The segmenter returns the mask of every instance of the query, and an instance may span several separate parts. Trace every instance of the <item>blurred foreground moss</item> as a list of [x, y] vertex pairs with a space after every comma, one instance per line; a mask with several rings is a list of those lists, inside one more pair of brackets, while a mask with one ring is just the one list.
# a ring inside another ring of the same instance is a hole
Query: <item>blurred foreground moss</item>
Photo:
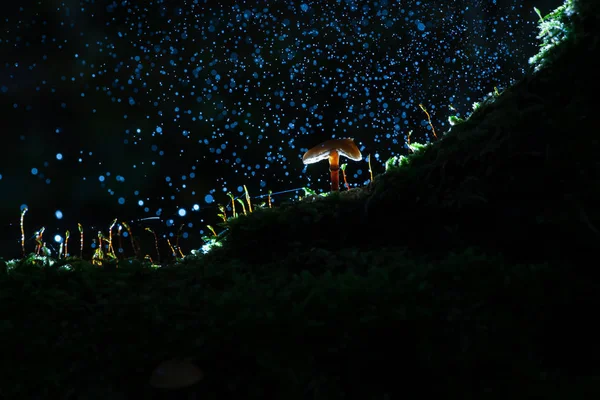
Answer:
[[[192, 398], [221, 398], [243, 396], [247, 398], [339, 398], [355, 396], [372, 399], [392, 398], [413, 390], [428, 394], [450, 393], [508, 395], [524, 384], [532, 394], [549, 394], [552, 386], [590, 370], [582, 355], [591, 361], [599, 356], [598, 349], [587, 347], [600, 330], [578, 319], [580, 314], [592, 315], [598, 306], [597, 285], [560, 264], [510, 265], [498, 256], [489, 256], [472, 249], [434, 262], [412, 256], [399, 248], [383, 248], [376, 251], [322, 250], [295, 254], [253, 270], [239, 261], [217, 263], [191, 257], [181, 264], [157, 269], [141, 262], [109, 271], [81, 261], [70, 268], [23, 262], [11, 266], [0, 277], [0, 315], [6, 316], [0, 324], [0, 334], [7, 344], [1, 361], [8, 367], [2, 375], [1, 398]], [[147, 385], [153, 367], [170, 357], [192, 357], [204, 372], [205, 380], [189, 389], [164, 393]]]

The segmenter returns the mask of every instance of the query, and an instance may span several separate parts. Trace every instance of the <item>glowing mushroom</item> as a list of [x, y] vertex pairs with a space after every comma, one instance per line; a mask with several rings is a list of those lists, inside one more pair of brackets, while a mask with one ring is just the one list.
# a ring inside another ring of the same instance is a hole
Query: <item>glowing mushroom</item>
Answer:
[[331, 191], [339, 191], [339, 168], [340, 170], [339, 159], [340, 154], [354, 161], [359, 161], [362, 159], [362, 155], [352, 138], [346, 138], [344, 139], [334, 139], [326, 141], [312, 148], [305, 153], [303, 157], [303, 164], [311, 164], [325, 159], [329, 159], [329, 167], [331, 179]]
[[163, 362], [153, 371], [149, 382], [151, 387], [162, 389], [179, 389], [193, 385], [203, 379], [203, 372], [189, 359], [176, 359]]

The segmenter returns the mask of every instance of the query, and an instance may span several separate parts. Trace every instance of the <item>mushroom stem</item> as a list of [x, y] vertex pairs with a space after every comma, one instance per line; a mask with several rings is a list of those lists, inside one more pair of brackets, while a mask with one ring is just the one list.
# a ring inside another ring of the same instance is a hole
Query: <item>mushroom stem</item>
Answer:
[[329, 159], [331, 183], [331, 191], [339, 191], [339, 168], [340, 170], [339, 161], [339, 152], [333, 149], [329, 155]]

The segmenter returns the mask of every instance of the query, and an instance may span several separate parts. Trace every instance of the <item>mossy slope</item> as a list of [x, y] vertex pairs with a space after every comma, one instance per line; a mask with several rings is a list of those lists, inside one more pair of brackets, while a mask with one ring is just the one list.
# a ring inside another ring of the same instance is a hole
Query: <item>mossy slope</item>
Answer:
[[[0, 336], [5, 344], [1, 359], [0, 397], [4, 399], [130, 399], [249, 398], [322, 399], [384, 399], [436, 395], [465, 398], [594, 398], [600, 394], [598, 377], [600, 331], [593, 322], [600, 300], [594, 259], [600, 226], [598, 145], [595, 123], [598, 63], [593, 56], [598, 44], [598, 2], [573, 2], [573, 7], [588, 7], [562, 45], [547, 52], [548, 64], [498, 96], [490, 98], [468, 119], [438, 141], [411, 157], [408, 164], [378, 176], [373, 186], [265, 210], [230, 221], [226, 243], [205, 256], [190, 256], [175, 265], [157, 269], [136, 261], [120, 261], [118, 269], [101, 268], [76, 259], [64, 259], [53, 265], [32, 257], [19, 263], [0, 263]], [[157, 391], [147, 385], [152, 369], [163, 359], [192, 356], [204, 371], [206, 380], [190, 388], [172, 392]]]
[[[230, 238], [223, 251], [241, 258], [261, 262], [300, 247], [314, 246], [335, 249], [341, 246], [361, 248], [383, 245], [405, 246], [432, 254], [443, 254], [450, 249], [476, 245], [521, 261], [541, 261], [551, 258], [572, 259], [579, 256], [586, 258], [600, 243], [600, 141], [597, 126], [600, 60], [597, 56], [598, 34], [594, 27], [598, 5], [590, 4], [587, 9], [591, 16], [576, 14], [562, 18], [565, 22], [563, 29], [570, 33], [561, 45], [545, 53], [544, 67], [510, 87], [498, 96], [492, 95], [464, 122], [454, 127], [439, 140], [413, 156], [407, 166], [397, 167], [378, 177], [373, 188], [358, 189], [324, 198], [309, 200], [272, 210], [263, 210], [230, 223]], [[570, 4], [576, 10], [580, 3]]]

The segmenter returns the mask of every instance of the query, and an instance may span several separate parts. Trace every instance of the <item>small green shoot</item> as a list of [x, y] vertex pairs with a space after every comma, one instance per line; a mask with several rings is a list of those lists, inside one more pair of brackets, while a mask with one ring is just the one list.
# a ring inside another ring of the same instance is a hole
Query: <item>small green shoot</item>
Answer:
[[315, 196], [318, 194], [315, 191], [307, 187], [303, 187], [304, 193], [304, 197], [309, 196]]
[[342, 172], [344, 183], [347, 190], [351, 189], [350, 188], [349, 185], [347, 181], [347, 177], [345, 172], [346, 166], [347, 168], [347, 163], [343, 163], [340, 167], [340, 169]]
[[459, 124], [464, 122], [465, 120], [457, 116], [450, 116], [448, 119], [448, 121], [451, 126], [455, 126]]
[[247, 215], [247, 212], [244, 201], [239, 198], [237, 198], [238, 203], [242, 206], [243, 214], [246, 215]]

